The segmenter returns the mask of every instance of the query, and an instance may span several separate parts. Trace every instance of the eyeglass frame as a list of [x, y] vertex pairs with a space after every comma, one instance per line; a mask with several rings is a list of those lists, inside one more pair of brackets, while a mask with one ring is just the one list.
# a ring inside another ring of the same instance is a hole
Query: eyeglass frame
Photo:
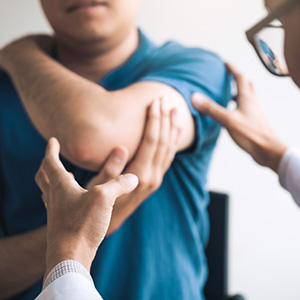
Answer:
[[281, 16], [288, 12], [296, 3], [300, 3], [300, 0], [290, 0], [283, 4], [278, 7], [269, 13], [267, 17], [266, 17], [258, 23], [248, 30], [246, 31], [246, 35], [248, 40], [255, 50], [259, 58], [263, 64], [269, 72], [276, 76], [282, 77], [286, 77], [290, 75], [288, 74], [279, 74], [272, 71], [268, 66], [261, 56], [256, 44], [255, 39], [255, 35], [263, 29], [271, 26], [267, 26], [275, 19], [277, 19]]

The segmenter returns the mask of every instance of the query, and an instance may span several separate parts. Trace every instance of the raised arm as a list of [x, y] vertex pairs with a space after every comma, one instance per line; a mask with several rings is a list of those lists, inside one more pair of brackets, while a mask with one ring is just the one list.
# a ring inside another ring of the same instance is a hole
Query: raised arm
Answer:
[[98, 170], [111, 151], [118, 145], [124, 145], [129, 151], [129, 159], [136, 151], [141, 139], [144, 128], [147, 107], [155, 98], [164, 97], [167, 110], [177, 108], [179, 122], [182, 132], [179, 144], [179, 150], [185, 149], [192, 144], [195, 132], [193, 119], [182, 95], [174, 89], [167, 85], [155, 82], [142, 82], [134, 84], [122, 90], [111, 92], [67, 69], [42, 52], [33, 39], [25, 38], [6, 47], [0, 54], [0, 65], [5, 69], [12, 79], [20, 95], [25, 108], [34, 125], [46, 140], [55, 135], [61, 142], [62, 154], [75, 164], [91, 170]]

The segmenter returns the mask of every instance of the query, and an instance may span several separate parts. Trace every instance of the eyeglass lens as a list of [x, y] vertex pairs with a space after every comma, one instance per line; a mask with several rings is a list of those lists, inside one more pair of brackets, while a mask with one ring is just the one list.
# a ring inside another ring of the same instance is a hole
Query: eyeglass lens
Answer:
[[289, 74], [287, 66], [284, 55], [284, 31], [281, 25], [277, 20], [271, 24], [263, 29], [254, 36], [255, 46], [258, 53], [261, 59], [269, 70], [274, 74], [281, 76], [284, 76]]

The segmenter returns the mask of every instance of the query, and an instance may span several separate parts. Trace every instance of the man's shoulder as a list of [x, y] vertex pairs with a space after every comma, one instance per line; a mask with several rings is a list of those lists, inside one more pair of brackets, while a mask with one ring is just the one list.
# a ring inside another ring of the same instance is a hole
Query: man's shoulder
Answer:
[[217, 65], [224, 66], [223, 60], [215, 53], [211, 51], [202, 48], [196, 47], [187, 47], [175, 41], [170, 41], [155, 49], [157, 50], [153, 52], [153, 57], [158, 60], [160, 60], [171, 63], [185, 64], [189, 64], [191, 63], [195, 64], [208, 65]]

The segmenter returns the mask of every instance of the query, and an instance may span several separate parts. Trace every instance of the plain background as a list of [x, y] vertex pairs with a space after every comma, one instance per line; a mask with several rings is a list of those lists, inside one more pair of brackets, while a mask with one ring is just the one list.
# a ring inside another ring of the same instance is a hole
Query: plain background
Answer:
[[[300, 209], [295, 205], [290, 196], [279, 185], [277, 176], [267, 169], [257, 166], [248, 155], [239, 150], [224, 131], [219, 141], [210, 173], [209, 185], [211, 189], [229, 193], [231, 197], [230, 219], [229, 268], [229, 289], [231, 293], [241, 292], [248, 300], [293, 300], [300, 299]], [[247, 41], [243, 32], [266, 14], [262, 0], [142, 0], [142, 9], [138, 21], [139, 25], [154, 41], [161, 43], [173, 38], [188, 46], [195, 46], [210, 49], [235, 64], [255, 83], [260, 101], [270, 121], [277, 132], [288, 144], [300, 147], [300, 136], [298, 128], [300, 128], [300, 93], [289, 79], [280, 79], [268, 74], [257, 58]], [[35, 32], [51, 32], [39, 8], [38, 0], [0, 0], [0, 46], [20, 35]]]

